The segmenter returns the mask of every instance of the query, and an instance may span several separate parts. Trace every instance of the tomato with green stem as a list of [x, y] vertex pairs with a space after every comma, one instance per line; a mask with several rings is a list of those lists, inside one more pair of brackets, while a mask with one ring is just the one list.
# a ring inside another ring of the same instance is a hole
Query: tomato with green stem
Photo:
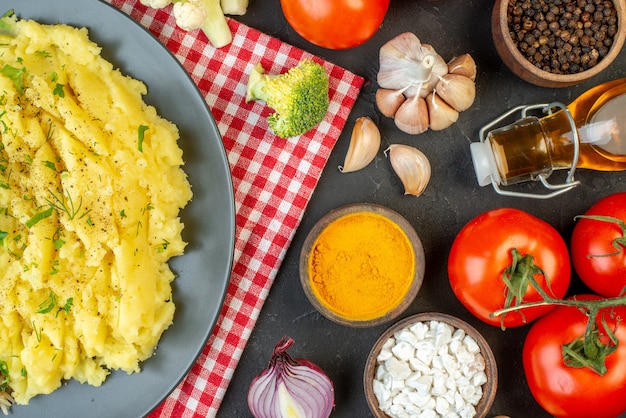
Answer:
[[573, 230], [570, 244], [572, 262], [576, 273], [587, 286], [596, 293], [608, 297], [614, 297], [623, 293], [626, 287], [626, 192], [610, 194], [603, 198], [590, 207], [582, 216], [577, 217], [577, 222]]
[[474, 315], [486, 323], [504, 328], [521, 326], [552, 310], [552, 306], [538, 306], [520, 311], [514, 310], [498, 316], [492, 315], [495, 311], [524, 302], [540, 301], [544, 299], [537, 287], [544, 290], [548, 296], [559, 298], [564, 297], [570, 282], [571, 270], [568, 249], [561, 235], [548, 223], [522, 210], [511, 208], [501, 208], [488, 211], [476, 217], [463, 227], [453, 242], [448, 259], [448, 272], [451, 288], [461, 303]]
[[285, 18], [294, 30], [306, 40], [319, 46], [330, 49], [345, 49], [357, 46], [371, 38], [381, 25], [388, 10], [389, 0], [362, 0], [358, 1], [348, 0], [281, 0], [281, 5]]
[[[624, 393], [626, 386], [626, 327], [622, 322], [626, 317], [625, 301], [603, 299], [596, 295], [584, 295], [574, 298], [580, 302], [567, 306], [558, 306], [532, 324], [524, 342], [522, 356], [524, 371], [529, 389], [536, 400], [547, 412], [556, 417], [583, 418], [615, 418], [626, 411], [626, 397]], [[584, 300], [598, 301], [595, 310], [589, 310], [589, 306]]]

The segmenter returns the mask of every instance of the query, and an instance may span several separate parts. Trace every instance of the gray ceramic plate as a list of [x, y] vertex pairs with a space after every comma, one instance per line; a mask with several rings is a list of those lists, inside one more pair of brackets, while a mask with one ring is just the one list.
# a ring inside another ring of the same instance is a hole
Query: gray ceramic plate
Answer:
[[34, 19], [44, 23], [64, 23], [88, 28], [92, 39], [103, 47], [102, 55], [125, 73], [145, 82], [148, 88], [147, 102], [155, 106], [161, 115], [177, 124], [181, 134], [180, 146], [184, 149], [185, 167], [195, 196], [181, 215], [185, 224], [184, 237], [189, 244], [184, 255], [172, 260], [171, 266], [178, 276], [174, 284], [174, 297], [177, 307], [173, 325], [164, 333], [155, 355], [143, 363], [141, 373], [133, 375], [114, 372], [100, 388], [70, 382], [52, 394], [33, 398], [28, 406], [13, 406], [11, 417], [139, 417], [151, 411], [170, 393], [186, 374], [203, 348], [215, 324], [223, 302], [231, 271], [235, 231], [233, 190], [229, 167], [221, 137], [212, 116], [196, 86], [173, 55], [147, 31], [109, 4], [94, 0], [3, 0], [1, 14], [12, 8], [20, 18]]

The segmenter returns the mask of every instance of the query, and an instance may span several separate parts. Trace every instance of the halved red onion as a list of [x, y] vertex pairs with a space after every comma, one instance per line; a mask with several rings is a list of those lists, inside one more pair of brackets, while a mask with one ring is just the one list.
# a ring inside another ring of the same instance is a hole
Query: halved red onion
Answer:
[[248, 405], [255, 418], [328, 418], [334, 406], [334, 388], [332, 382], [319, 366], [306, 359], [300, 358], [293, 359], [286, 351], [293, 343], [293, 339], [284, 337], [276, 345], [269, 363], [268, 367], [256, 376], [251, 383], [248, 395]]

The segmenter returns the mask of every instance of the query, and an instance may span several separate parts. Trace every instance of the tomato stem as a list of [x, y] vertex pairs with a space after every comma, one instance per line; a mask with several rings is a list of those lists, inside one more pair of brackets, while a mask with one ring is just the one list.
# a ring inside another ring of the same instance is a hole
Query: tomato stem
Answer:
[[490, 316], [495, 317], [514, 311], [535, 307], [552, 305], [567, 306], [582, 308], [589, 312], [594, 311], [599, 311], [600, 309], [621, 306], [626, 306], [626, 296], [593, 300], [564, 299], [552, 298], [543, 292], [539, 292], [544, 294], [544, 300], [533, 302], [526, 302], [513, 306], [503, 308], [493, 312]]
[[589, 253], [586, 258], [601, 257], [605, 257], [614, 256], [620, 254], [626, 245], [626, 223], [621, 219], [609, 216], [589, 215], [578, 215], [573, 219], [578, 219], [580, 218], [612, 223], [616, 224], [621, 230], [622, 235], [616, 238], [612, 242], [612, 246], [617, 250], [611, 253], [594, 255]]
[[[606, 366], [606, 357], [615, 351], [618, 345], [618, 340], [614, 332], [609, 326], [603, 316], [601, 317], [602, 329], [598, 326], [596, 319], [600, 312], [594, 308], [585, 313], [589, 317], [584, 336], [577, 338], [571, 342], [562, 346], [562, 356], [565, 365], [574, 368], [581, 368], [586, 367], [600, 375], [604, 375], [608, 370]], [[603, 332], [608, 336], [610, 342], [604, 343], [602, 340]]]
[[[535, 279], [535, 275], [540, 275], [544, 276], [548, 288], [551, 292], [550, 284], [548, 278], [540, 267], [535, 264], [534, 257], [530, 254], [522, 255], [515, 247], [511, 251], [511, 265], [505, 269], [502, 275], [502, 279], [506, 286], [504, 308], [514, 307], [510, 310], [518, 311], [517, 307], [524, 302], [523, 297], [527, 291], [530, 285], [537, 290], [544, 300], [550, 297], [548, 295]], [[501, 313], [501, 328], [505, 330], [504, 319], [508, 310]], [[523, 318], [525, 323], [525, 318], [523, 312], [519, 311]]]
[[[533, 277], [528, 277], [528, 281], [542, 296], [544, 300], [533, 302], [524, 302], [520, 299], [513, 306], [507, 305], [503, 308], [492, 313], [491, 317], [503, 316], [510, 312], [536, 307], [554, 305], [575, 307], [588, 317], [585, 333], [571, 342], [562, 346], [563, 363], [570, 367], [579, 368], [585, 367], [603, 376], [607, 372], [606, 363], [606, 357], [615, 351], [618, 345], [618, 340], [615, 333], [607, 323], [603, 315], [600, 319], [602, 326], [598, 325], [597, 319], [603, 309], [626, 305], [626, 296], [591, 300], [574, 298], [568, 299], [560, 299], [552, 297], [545, 292]], [[511, 250], [514, 259], [519, 253], [515, 250]], [[609, 340], [606, 344], [601, 339], [607, 336]], [[516, 261], [511, 265], [516, 265]]]

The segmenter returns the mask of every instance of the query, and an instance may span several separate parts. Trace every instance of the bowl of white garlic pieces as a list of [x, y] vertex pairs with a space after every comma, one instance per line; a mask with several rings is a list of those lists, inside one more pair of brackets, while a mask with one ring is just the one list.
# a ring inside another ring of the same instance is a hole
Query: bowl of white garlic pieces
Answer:
[[376, 418], [392, 418], [410, 416], [425, 416], [432, 417], [455, 416], [463, 418], [487, 416], [495, 398], [498, 377], [496, 361], [492, 351], [484, 337], [474, 328], [463, 320], [447, 314], [429, 312], [410, 316], [396, 323], [385, 331], [374, 344], [366, 363], [364, 375], [364, 388], [369, 407]]

